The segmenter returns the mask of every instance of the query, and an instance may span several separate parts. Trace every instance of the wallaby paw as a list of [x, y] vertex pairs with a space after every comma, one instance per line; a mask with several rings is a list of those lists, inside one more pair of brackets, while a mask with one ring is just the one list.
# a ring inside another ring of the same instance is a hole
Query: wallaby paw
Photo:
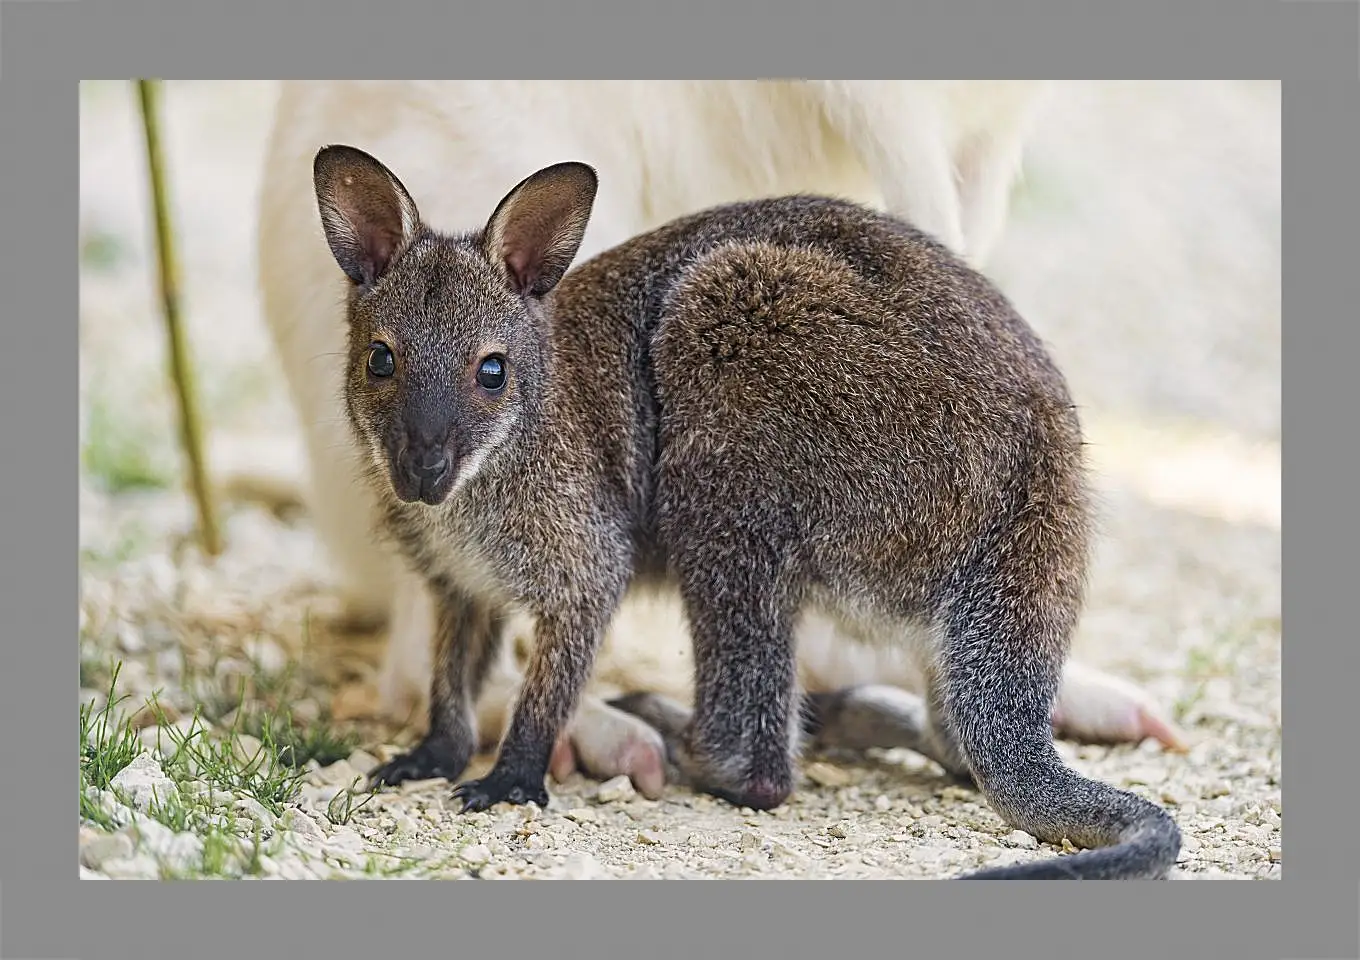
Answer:
[[422, 741], [416, 748], [395, 758], [374, 770], [369, 777], [369, 787], [394, 786], [406, 781], [442, 778], [452, 781], [461, 775], [466, 768], [471, 756], [471, 748], [463, 749], [444, 741], [426, 739]]
[[542, 772], [535, 778], [518, 771], [494, 768], [488, 776], [477, 780], [466, 781], [453, 788], [452, 797], [461, 802], [461, 812], [465, 813], [482, 811], [502, 802], [517, 805], [533, 802], [545, 809], [549, 802], [549, 795], [543, 783]]

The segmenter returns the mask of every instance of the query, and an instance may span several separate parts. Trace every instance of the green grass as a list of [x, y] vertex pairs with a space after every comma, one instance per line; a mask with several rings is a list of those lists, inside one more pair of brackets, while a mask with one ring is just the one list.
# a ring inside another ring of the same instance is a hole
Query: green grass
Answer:
[[[355, 731], [338, 728], [324, 715], [303, 723], [293, 718], [290, 706], [305, 689], [293, 665], [273, 674], [256, 665], [251, 675], [237, 678], [235, 697], [227, 697], [224, 683], [214, 676], [217, 656], [196, 679], [207, 682], [208, 703], [198, 705], [187, 719], [174, 725], [156, 693], [144, 702], [159, 732], [156, 746], [162, 770], [179, 788], [171, 796], [154, 799], [143, 812], [131, 814], [132, 823], [147, 817], [175, 832], [195, 834], [203, 844], [202, 861], [187, 869], [162, 868], [163, 879], [262, 876], [273, 845], [283, 845], [281, 836], [267, 843], [258, 822], [249, 833], [242, 833], [241, 813], [222, 794], [253, 799], [277, 818], [299, 797], [309, 759], [324, 766], [349, 755], [360, 739]], [[97, 711], [92, 701], [80, 704], [80, 814], [82, 822], [115, 832], [128, 818], [111, 816], [90, 788], [110, 791], [113, 778], [146, 748], [123, 707], [130, 697], [116, 694], [121, 661], [96, 659], [82, 644], [81, 675], [83, 684], [107, 676], [107, 700]], [[373, 796], [356, 782], [334, 797], [326, 814], [334, 823], [347, 823]], [[375, 867], [379, 875], [395, 875], [405, 867], [382, 864]], [[186, 663], [186, 680], [192, 675]]]
[[132, 422], [114, 415], [106, 401], [96, 398], [89, 403], [85, 445], [82, 450], [82, 468], [109, 493], [165, 488], [169, 486], [172, 475], [155, 453], [160, 445], [146, 426], [134, 426]]
[[[358, 788], [362, 778], [356, 778], [349, 786], [335, 795], [328, 804], [326, 814], [327, 818], [335, 825], [347, 825], [352, 819], [354, 814], [364, 807], [376, 795], [374, 791]], [[355, 803], [355, 797], [364, 797], [359, 803]]]
[[85, 782], [106, 790], [115, 776], [143, 751], [143, 746], [126, 715], [115, 715], [116, 710], [129, 696], [115, 697], [117, 679], [121, 668], [121, 662], [113, 666], [105, 704], [98, 711], [94, 710], [93, 701], [80, 704], [80, 769], [82, 777], [82, 796]]
[[[263, 724], [258, 748], [252, 749], [242, 738], [244, 732], [236, 725], [219, 734], [208, 736], [198, 711], [191, 717], [188, 731], [167, 724], [159, 706], [152, 701], [152, 709], [160, 712], [157, 720], [170, 743], [161, 751], [166, 755], [161, 765], [167, 775], [179, 783], [195, 779], [205, 782], [212, 788], [255, 799], [275, 816], [281, 816], [287, 805], [298, 796], [305, 771], [282, 761], [271, 723]], [[238, 708], [238, 721], [246, 712]]]

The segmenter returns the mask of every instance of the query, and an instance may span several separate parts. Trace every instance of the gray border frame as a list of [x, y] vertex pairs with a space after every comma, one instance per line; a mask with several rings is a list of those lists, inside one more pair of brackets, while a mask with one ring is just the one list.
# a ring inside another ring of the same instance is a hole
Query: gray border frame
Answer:
[[[460, 8], [392, 1], [353, 8], [312, 0], [198, 3], [4, 3], [0, 53], [1, 310], [21, 349], [3, 354], [3, 410], [37, 414], [4, 417], [6, 509], [0, 509], [0, 540], [8, 554], [0, 677], [4, 793], [0, 831], [1, 957], [235, 956], [268, 943], [294, 956], [486, 947], [508, 957], [555, 950], [667, 955], [802, 956], [852, 948], [937, 957], [1039, 952], [1052, 956], [1357, 957], [1355, 729], [1350, 726], [1355, 699], [1357, 554], [1350, 536], [1357, 461], [1337, 438], [1354, 437], [1357, 227], [1357, 4], [1268, 0], [1204, 2], [937, 2], [859, 16], [845, 0], [823, 7], [769, 3], [771, 10], [680, 4], [647, 12], [623, 3], [545, 12], [506, 2]], [[1283, 80], [1285, 367], [1290, 385], [1286, 545], [1291, 638], [1285, 645], [1285, 771], [1290, 785], [1285, 880], [1266, 884], [1152, 884], [1055, 892], [1036, 885], [834, 883], [823, 887], [615, 884], [615, 890], [530, 885], [509, 893], [484, 885], [253, 884], [77, 887], [70, 796], [69, 699], [76, 522], [75, 376], [52, 358], [76, 356], [77, 291], [71, 254], [77, 208], [77, 79], [147, 75], [198, 79], [372, 74], [581, 76], [587, 67], [598, 76], [981, 75], [1019, 77], [1267, 78]]]

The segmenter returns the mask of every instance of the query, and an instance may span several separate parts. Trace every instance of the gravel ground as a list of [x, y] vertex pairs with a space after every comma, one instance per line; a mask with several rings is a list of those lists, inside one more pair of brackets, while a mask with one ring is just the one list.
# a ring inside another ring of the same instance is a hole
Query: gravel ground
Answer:
[[[934, 766], [906, 751], [808, 758], [796, 796], [774, 813], [753, 813], [672, 788], [660, 802], [636, 797], [626, 783], [572, 779], [554, 789], [551, 806], [456, 816], [442, 781], [369, 797], [347, 788], [405, 740], [361, 718], [376, 653], [375, 639], [333, 631], [327, 568], [304, 516], [232, 499], [222, 505], [228, 552], [207, 565], [185, 536], [194, 518], [177, 480], [179, 464], [150, 264], [141, 144], [129, 85], [94, 82], [82, 90], [82, 501], [81, 702], [104, 706], [112, 660], [121, 661], [115, 691], [144, 751], [106, 784], [84, 788], [80, 846], [81, 876], [466, 877], [931, 877], [1062, 852], [1006, 827], [973, 793], [945, 784]], [[1013, 225], [991, 271], [1053, 347], [1083, 407], [1102, 486], [1105, 528], [1077, 649], [1085, 660], [1143, 683], [1186, 731], [1190, 753], [1174, 756], [1151, 746], [1059, 747], [1077, 768], [1168, 805], [1187, 836], [1177, 877], [1280, 878], [1279, 88], [1273, 84], [1160, 84], [1077, 85], [1063, 90], [1036, 136]], [[252, 261], [253, 199], [270, 84], [171, 84], [165, 120], [191, 334], [215, 469], [297, 474], [296, 432], [255, 299]], [[282, 707], [316, 736], [295, 750], [296, 772], [275, 763], [277, 735], [255, 721]], [[683, 670], [608, 650], [601, 668], [671, 689]], [[204, 749], [173, 748], [176, 731]]]

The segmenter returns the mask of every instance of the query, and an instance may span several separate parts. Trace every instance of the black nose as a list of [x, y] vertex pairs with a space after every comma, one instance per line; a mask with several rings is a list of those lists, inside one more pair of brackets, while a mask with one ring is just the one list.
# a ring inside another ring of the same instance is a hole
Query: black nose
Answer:
[[429, 483], [437, 482], [444, 475], [448, 468], [448, 458], [441, 450], [433, 450], [417, 456], [413, 456], [409, 462], [409, 469], [414, 478]]

